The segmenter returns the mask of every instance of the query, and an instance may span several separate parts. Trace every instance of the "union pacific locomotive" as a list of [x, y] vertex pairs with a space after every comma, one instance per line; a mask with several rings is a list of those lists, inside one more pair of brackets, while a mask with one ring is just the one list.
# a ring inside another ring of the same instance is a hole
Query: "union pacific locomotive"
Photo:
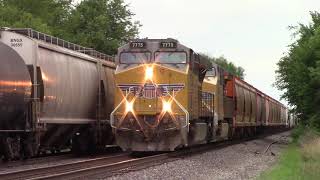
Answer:
[[172, 151], [176, 148], [246, 136], [254, 135], [262, 128], [274, 128], [283, 127], [288, 124], [286, 107], [239, 78], [230, 74], [217, 65], [210, 62], [192, 50], [173, 39], [137, 39], [119, 48], [116, 63], [115, 79], [116, 83], [115, 100], [115, 108], [110, 116], [112, 129], [117, 143], [123, 150], [134, 151]]
[[172, 151], [176, 148], [245, 136], [253, 135], [263, 128], [276, 128], [288, 125], [287, 110], [283, 105], [242, 80], [224, 71], [221, 67], [206, 60], [189, 48], [172, 39], [137, 39], [119, 48], [115, 64], [112, 57], [98, 52], [31, 29], [14, 29], [6, 28], [0, 31], [0, 158], [11, 159], [34, 156], [40, 153], [51, 151], [55, 152], [70, 147], [76, 152], [82, 152], [95, 151], [97, 147], [114, 144], [114, 137], [117, 143], [123, 150], [140, 151]]

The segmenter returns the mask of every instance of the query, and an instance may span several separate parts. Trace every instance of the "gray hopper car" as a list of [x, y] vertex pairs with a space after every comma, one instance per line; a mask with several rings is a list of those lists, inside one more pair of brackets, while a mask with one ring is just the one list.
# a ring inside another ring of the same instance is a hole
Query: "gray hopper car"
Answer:
[[42, 152], [59, 150], [70, 147], [77, 152], [86, 152], [100, 146], [111, 144], [113, 139], [108, 118], [113, 106], [114, 86], [114, 75], [115, 65], [112, 57], [84, 47], [29, 29], [17, 29], [1, 28], [0, 33], [0, 146], [0, 155], [6, 159], [13, 159], [33, 156]]

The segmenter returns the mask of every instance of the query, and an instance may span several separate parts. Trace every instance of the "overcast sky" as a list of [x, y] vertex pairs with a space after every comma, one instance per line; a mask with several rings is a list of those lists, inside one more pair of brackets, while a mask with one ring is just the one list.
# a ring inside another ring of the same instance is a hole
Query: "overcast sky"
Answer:
[[216, 57], [222, 55], [236, 64], [242, 66], [245, 70], [245, 80], [256, 87], [274, 98], [279, 99], [281, 94], [276, 88], [272, 86], [275, 80], [275, 76], [276, 64], [286, 51], [289, 44], [293, 41], [292, 32], [288, 28], [289, 25], [296, 25], [299, 23], [309, 23], [311, 19], [309, 15], [309, 11], [320, 10], [320, 0], [125, 0], [129, 5], [131, 10], [135, 13], [134, 20], [139, 20], [142, 25], [140, 32], [140, 37], [157, 38], [165, 38], [169, 37], [178, 39], [182, 43], [192, 48], [196, 51], [206, 53]]

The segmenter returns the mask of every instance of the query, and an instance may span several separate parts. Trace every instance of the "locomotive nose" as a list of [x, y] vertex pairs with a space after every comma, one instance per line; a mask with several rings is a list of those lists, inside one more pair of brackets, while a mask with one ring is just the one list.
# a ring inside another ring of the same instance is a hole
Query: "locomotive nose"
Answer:
[[23, 60], [15, 50], [1, 42], [0, 43], [0, 130], [15, 130], [24, 128], [24, 119], [27, 106], [31, 96], [31, 84], [32, 86], [30, 75], [27, 67]]

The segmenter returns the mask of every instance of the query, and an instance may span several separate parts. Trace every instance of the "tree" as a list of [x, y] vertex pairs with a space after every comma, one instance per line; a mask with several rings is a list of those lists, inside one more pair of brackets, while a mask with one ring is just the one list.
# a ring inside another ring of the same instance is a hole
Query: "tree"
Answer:
[[0, 26], [3, 27], [8, 26], [6, 27], [26, 28], [24, 27], [32, 28], [36, 30], [55, 35], [59, 34], [58, 31], [61, 31], [61, 26], [63, 25], [63, 21], [67, 20], [68, 13], [71, 7], [71, 0], [0, 0]]
[[213, 63], [215, 63], [217, 64], [230, 73], [237, 76], [242, 79], [244, 79], [244, 71], [245, 71], [241, 66], [237, 66], [233, 63], [229, 61], [225, 58], [223, 56], [217, 57], [219, 58], [211, 57], [208, 55], [201, 53], [201, 57], [207, 59]]
[[128, 5], [124, 4], [123, 0], [83, 0], [72, 12], [69, 21], [67, 24], [66, 30], [68, 34], [66, 38], [73, 42], [104, 52], [108, 54], [115, 54], [118, 47], [131, 39], [135, 38], [138, 33], [138, 29], [140, 26], [139, 22], [132, 22], [132, 17], [134, 14], [128, 9]]
[[111, 55], [116, 53], [118, 47], [131, 39], [135, 38], [138, 34], [139, 22], [132, 22], [132, 18], [133, 14], [123, 0], [84, 0], [74, 6], [74, 0], [0, 0], [0, 27], [32, 28], [39, 31], [79, 44], [83, 46], [90, 47], [94, 49]]
[[320, 14], [317, 12], [311, 12], [312, 22], [308, 25], [299, 24], [298, 26], [292, 27], [295, 31], [294, 35], [297, 37], [297, 40], [291, 44], [287, 55], [280, 59], [278, 63], [277, 77], [276, 84], [279, 89], [285, 91], [282, 97], [286, 99], [294, 107], [293, 111], [297, 114], [302, 123], [312, 125], [320, 128], [320, 52]]
[[47, 24], [43, 22], [40, 18], [36, 18], [30, 13], [29, 13], [22, 11], [16, 7], [15, 6], [11, 6], [5, 5], [2, 2], [0, 5], [0, 27], [15, 27], [19, 28], [26, 27], [34, 28], [40, 31], [50, 33], [50, 29]]

